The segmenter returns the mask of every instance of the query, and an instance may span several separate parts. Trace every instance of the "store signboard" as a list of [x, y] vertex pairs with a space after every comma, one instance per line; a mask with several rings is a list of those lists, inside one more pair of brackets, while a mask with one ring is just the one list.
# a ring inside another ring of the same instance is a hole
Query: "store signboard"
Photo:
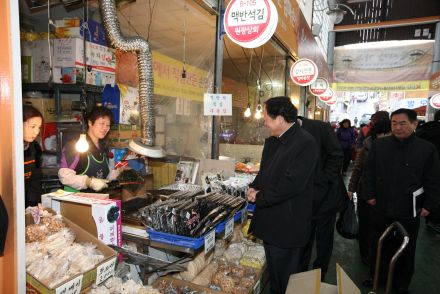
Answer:
[[326, 103], [327, 102], [332, 100], [332, 99], [336, 100], [335, 97], [334, 92], [331, 88], [327, 88], [327, 89], [322, 95], [318, 96], [319, 100]]
[[204, 115], [206, 116], [210, 115], [215, 116], [232, 116], [232, 94], [214, 94], [204, 93]]
[[439, 93], [435, 94], [435, 95], [431, 97], [430, 102], [431, 107], [432, 107], [436, 109], [440, 109], [440, 93]]
[[259, 47], [268, 41], [274, 33], [276, 29], [278, 21], [278, 13], [275, 6], [271, 0], [252, 0], [248, 1], [236, 0], [232, 0], [227, 6], [224, 17], [224, 24], [225, 32], [232, 41], [242, 47], [249, 48], [254, 48]]
[[300, 59], [295, 62], [292, 66], [290, 70], [290, 74], [292, 81], [296, 84], [300, 86], [308, 86], [315, 82], [318, 76], [318, 69], [316, 64], [312, 60], [308, 59]]
[[329, 84], [326, 78], [318, 77], [309, 87], [309, 89], [310, 93], [316, 96], [319, 96], [324, 94], [329, 87]]

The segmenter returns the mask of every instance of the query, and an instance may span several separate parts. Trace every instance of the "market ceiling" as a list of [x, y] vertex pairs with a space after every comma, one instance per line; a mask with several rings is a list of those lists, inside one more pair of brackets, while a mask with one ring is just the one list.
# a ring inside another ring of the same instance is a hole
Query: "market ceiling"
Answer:
[[[341, 23], [335, 26], [336, 36], [336, 46], [339, 46], [356, 43], [396, 40], [435, 40], [435, 23], [440, 21], [440, 0], [339, 0], [331, 2], [341, 3], [349, 6], [354, 11], [354, 15], [346, 13]], [[375, 23], [380, 25], [387, 24], [388, 27], [364, 29], [370, 27]]]

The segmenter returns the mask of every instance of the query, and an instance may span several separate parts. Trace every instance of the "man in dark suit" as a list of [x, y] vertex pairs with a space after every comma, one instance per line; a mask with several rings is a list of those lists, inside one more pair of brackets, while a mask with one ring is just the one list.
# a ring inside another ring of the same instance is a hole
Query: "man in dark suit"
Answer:
[[250, 186], [247, 195], [248, 201], [257, 203], [250, 229], [253, 235], [263, 240], [270, 277], [271, 293], [278, 294], [284, 294], [286, 290], [288, 281], [290, 275], [301, 271], [301, 263], [304, 247], [307, 243], [311, 234], [313, 199], [314, 174], [318, 160], [318, 150], [315, 139], [297, 123], [297, 111], [288, 97], [275, 97], [266, 101], [263, 113], [265, 125], [269, 130], [271, 137], [266, 139], [263, 150], [260, 170], [254, 181]]
[[342, 188], [343, 182], [341, 175], [341, 171], [343, 160], [343, 154], [335, 133], [329, 124], [320, 121], [299, 117], [298, 122], [302, 127], [305, 130], [313, 136], [317, 144], [319, 157], [318, 166], [314, 180], [314, 192], [312, 233], [304, 253], [302, 264], [302, 271], [307, 271], [310, 262], [313, 245], [316, 238], [316, 258], [313, 263], [313, 269], [321, 268], [321, 279], [323, 280], [328, 268], [333, 248], [334, 230], [336, 219], [336, 214], [343, 202]]
[[[395, 269], [393, 285], [398, 294], [409, 293], [408, 288], [415, 269], [415, 255], [418, 232], [420, 224], [420, 217], [426, 217], [438, 207], [440, 198], [440, 161], [438, 153], [434, 145], [415, 136], [414, 132], [417, 126], [417, 114], [414, 110], [401, 108], [391, 113], [391, 124], [392, 136], [385, 137], [374, 141], [368, 155], [362, 176], [363, 188], [362, 196], [371, 207], [373, 253], [376, 253], [378, 239], [389, 225], [396, 221], [400, 222], [409, 234], [409, 241], [404, 252], [397, 261]], [[400, 236], [391, 236], [384, 245], [381, 261], [383, 268], [388, 264], [388, 260], [401, 244]], [[370, 269], [370, 276], [374, 271], [374, 263]], [[363, 283], [368, 285], [371, 281], [367, 280]]]

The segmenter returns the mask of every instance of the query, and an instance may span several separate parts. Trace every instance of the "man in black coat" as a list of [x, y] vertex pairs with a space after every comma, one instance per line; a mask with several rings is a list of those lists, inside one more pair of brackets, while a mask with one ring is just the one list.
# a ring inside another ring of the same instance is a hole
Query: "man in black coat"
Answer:
[[[416, 135], [423, 139], [424, 139], [432, 143], [436, 148], [440, 157], [440, 110], [435, 113], [433, 121], [428, 122], [424, 124], [416, 131]], [[427, 218], [427, 227], [428, 227], [434, 230], [438, 233], [440, 233], [440, 207], [437, 207], [434, 211], [433, 210]]]
[[264, 113], [265, 126], [269, 129], [271, 136], [265, 142], [262, 154], [260, 170], [254, 181], [250, 186], [247, 195], [248, 201], [257, 203], [250, 227], [250, 231], [255, 236], [263, 240], [270, 277], [271, 293], [276, 294], [284, 294], [286, 290], [288, 281], [290, 275], [301, 271], [301, 263], [304, 247], [307, 243], [311, 234], [314, 176], [318, 159], [318, 151], [316, 143], [312, 136], [297, 123], [297, 111], [288, 97], [274, 97], [265, 102]]
[[[409, 233], [409, 242], [407, 248], [397, 262], [394, 277], [394, 286], [398, 293], [409, 293], [408, 289], [414, 270], [414, 263], [416, 243], [420, 222], [420, 217], [426, 217], [438, 206], [440, 194], [440, 160], [434, 145], [414, 135], [417, 124], [417, 113], [410, 109], [399, 109], [391, 114], [392, 136], [375, 140], [367, 159], [363, 175], [363, 191], [362, 196], [372, 208], [372, 216], [373, 244], [377, 247], [377, 242], [380, 236], [390, 224], [396, 221], [400, 222]], [[384, 256], [389, 256], [394, 253], [402, 239], [386, 239], [394, 245], [384, 252]], [[387, 265], [388, 261], [384, 260], [381, 265]], [[374, 267], [374, 263], [370, 269], [372, 274]], [[373, 248], [374, 255], [377, 249]]]
[[304, 129], [313, 136], [317, 144], [319, 157], [318, 166], [314, 181], [314, 197], [312, 231], [310, 238], [305, 250], [302, 263], [302, 271], [307, 271], [310, 261], [313, 246], [316, 238], [316, 258], [313, 263], [313, 269], [321, 268], [321, 279], [323, 280], [327, 271], [332, 253], [334, 236], [334, 230], [336, 219], [336, 214], [343, 204], [345, 199], [342, 197], [347, 197], [347, 193], [341, 193], [345, 190], [340, 185], [344, 185], [341, 174], [341, 170], [343, 161], [343, 153], [340, 145], [335, 133], [329, 124], [320, 121], [299, 117], [298, 121]]

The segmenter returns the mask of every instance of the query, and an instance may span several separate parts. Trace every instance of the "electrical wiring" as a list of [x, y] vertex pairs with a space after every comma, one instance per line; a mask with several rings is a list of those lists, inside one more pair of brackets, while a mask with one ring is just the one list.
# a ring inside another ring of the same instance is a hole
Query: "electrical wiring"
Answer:
[[[249, 62], [249, 59], [243, 47], [241, 47], [242, 51], [243, 51], [244, 55]], [[257, 71], [254, 69], [252, 65], [251, 66], [252, 70], [257, 76]], [[248, 75], [248, 80], [250, 76], [250, 72]], [[253, 53], [253, 51], [250, 52]]]
[[230, 54], [227, 46], [226, 43], [225, 39], [223, 37], [223, 41], [225, 49], [225, 50], [230, 61], [238, 73], [240, 77], [241, 80], [243, 78], [243, 74], [241, 72], [238, 67], [233, 60]]
[[[263, 65], [262, 68], [263, 71], [270, 81], [271, 85], [272, 84], [272, 80], [266, 71]], [[255, 53], [258, 59], [258, 55], [254, 47], [253, 50]], [[259, 60], [261, 65], [262, 63], [262, 57], [261, 55], [261, 60]], [[262, 47], [262, 52], [264, 52], [264, 47]]]
[[156, 4], [156, 0], [154, 0], [153, 5], [152, 7], [151, 4], [151, 0], [149, 0], [148, 3], [149, 9], [149, 13], [150, 17], [148, 26], [147, 35], [147, 39], [146, 37], [147, 43], [149, 40], [150, 32], [151, 28], [153, 15]]

